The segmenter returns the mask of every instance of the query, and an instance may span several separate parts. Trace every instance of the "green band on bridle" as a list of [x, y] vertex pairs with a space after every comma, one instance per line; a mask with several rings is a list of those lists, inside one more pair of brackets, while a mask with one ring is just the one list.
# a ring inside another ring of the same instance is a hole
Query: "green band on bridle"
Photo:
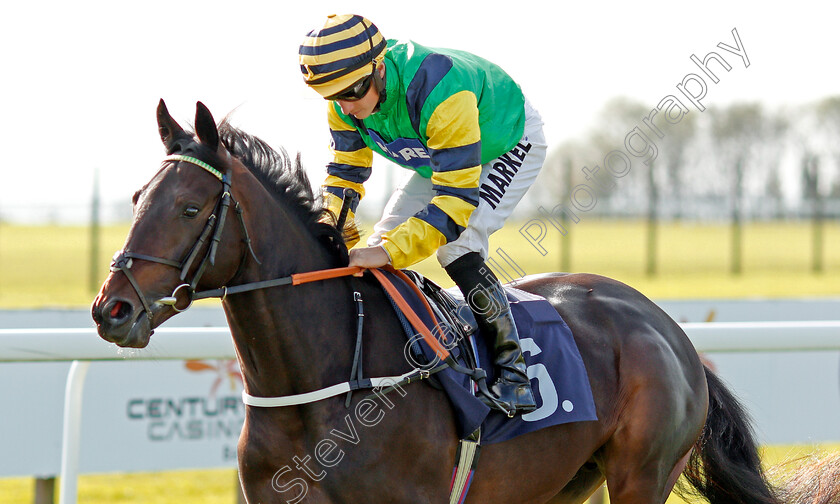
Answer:
[[164, 160], [169, 161], [182, 161], [190, 163], [200, 167], [217, 177], [220, 181], [224, 181], [223, 177], [223, 173], [210, 165], [196, 158], [188, 156], [182, 155], [171, 155], [164, 158]]

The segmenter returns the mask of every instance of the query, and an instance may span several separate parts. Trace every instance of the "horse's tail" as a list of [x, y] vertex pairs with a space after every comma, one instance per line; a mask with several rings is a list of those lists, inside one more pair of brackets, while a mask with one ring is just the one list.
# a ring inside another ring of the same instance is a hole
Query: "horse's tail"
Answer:
[[782, 491], [785, 496], [785, 502], [803, 504], [837, 504], [840, 500], [840, 454], [835, 453], [823, 456], [814, 454], [794, 462], [797, 466], [792, 473], [789, 469], [790, 464], [785, 464], [772, 468], [771, 471], [780, 473], [785, 482]]
[[685, 493], [696, 493], [708, 499], [711, 504], [781, 504], [778, 493], [769, 483], [763, 470], [748, 415], [736, 398], [713, 372], [705, 368], [709, 394], [709, 407], [706, 422], [683, 474], [694, 490], [686, 489], [684, 484], [680, 490]]

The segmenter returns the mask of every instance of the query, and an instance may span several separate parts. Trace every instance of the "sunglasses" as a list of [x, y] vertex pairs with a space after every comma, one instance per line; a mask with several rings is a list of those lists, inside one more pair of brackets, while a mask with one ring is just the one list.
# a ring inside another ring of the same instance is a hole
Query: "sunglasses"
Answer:
[[346, 101], [357, 101], [363, 98], [367, 93], [370, 87], [372, 80], [372, 74], [361, 79], [351, 86], [340, 92], [325, 98], [326, 100], [335, 101], [339, 100]]

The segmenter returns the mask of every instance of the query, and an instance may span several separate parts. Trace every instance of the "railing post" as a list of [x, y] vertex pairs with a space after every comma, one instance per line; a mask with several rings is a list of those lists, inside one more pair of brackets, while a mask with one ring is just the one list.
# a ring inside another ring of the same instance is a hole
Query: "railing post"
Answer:
[[33, 504], [54, 504], [55, 488], [56, 479], [53, 475], [49, 477], [39, 477], [35, 479], [34, 494]]
[[65, 400], [63, 422], [62, 445], [62, 454], [60, 475], [59, 504], [77, 504], [77, 481], [79, 470], [79, 460], [81, 428], [82, 401], [85, 378], [91, 361], [76, 361], [72, 362], [68, 375], [65, 391]]

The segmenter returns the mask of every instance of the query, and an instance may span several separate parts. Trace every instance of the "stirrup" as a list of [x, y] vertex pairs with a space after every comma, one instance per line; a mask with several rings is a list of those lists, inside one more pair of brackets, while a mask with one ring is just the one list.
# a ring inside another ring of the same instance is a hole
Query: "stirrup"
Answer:
[[[507, 382], [507, 386], [513, 386], [514, 388], [512, 395], [514, 396], [511, 401], [506, 401], [492, 392], [492, 389], [498, 386], [500, 387], [498, 379], [488, 391], [489, 396], [494, 403], [504, 404], [508, 410], [514, 411], [512, 416], [509, 412], [507, 415], [511, 417], [518, 413], [524, 414], [529, 413], [537, 409], [536, 399], [534, 399], [534, 393], [529, 384], [513, 382]], [[527, 387], [527, 397], [521, 397], [524, 393], [518, 388]], [[485, 402], [484, 398], [479, 398], [489, 406], [489, 400]], [[517, 402], [522, 399], [526, 402]]]
[[492, 409], [498, 410], [504, 414], [509, 418], [513, 418], [517, 414], [517, 409], [513, 406], [507, 403], [503, 402], [496, 398], [488, 388], [485, 380], [476, 381], [479, 391], [478, 399], [482, 401], [486, 405]]

